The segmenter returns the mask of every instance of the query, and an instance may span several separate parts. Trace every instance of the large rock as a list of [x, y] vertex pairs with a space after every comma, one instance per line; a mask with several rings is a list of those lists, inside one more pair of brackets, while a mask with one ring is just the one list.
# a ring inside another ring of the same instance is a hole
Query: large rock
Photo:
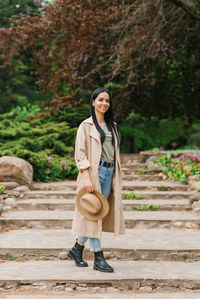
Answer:
[[154, 156], [150, 156], [146, 161], [147, 165], [149, 162], [154, 162], [154, 160], [158, 160], [159, 159], [158, 155], [152, 155]]
[[4, 156], [0, 158], [0, 177], [2, 181], [14, 181], [20, 184], [21, 185], [28, 185], [30, 188], [33, 182], [33, 168], [31, 164], [21, 158], [8, 156]]
[[151, 161], [150, 163], [149, 161], [148, 165], [147, 163], [149, 171], [152, 172], [162, 172], [164, 169], [164, 167], [156, 164]]

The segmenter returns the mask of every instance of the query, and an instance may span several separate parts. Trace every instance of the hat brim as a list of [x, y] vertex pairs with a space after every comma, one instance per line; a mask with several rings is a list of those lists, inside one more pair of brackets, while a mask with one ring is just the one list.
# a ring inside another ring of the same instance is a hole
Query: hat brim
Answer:
[[96, 214], [91, 214], [87, 211], [84, 208], [80, 203], [80, 199], [87, 193], [89, 193], [86, 188], [87, 187], [84, 187], [80, 189], [77, 195], [76, 200], [77, 207], [78, 209], [84, 217], [88, 220], [94, 221], [98, 220], [102, 220], [108, 213], [109, 209], [109, 205], [108, 201], [104, 196], [103, 194], [96, 190], [95, 189], [92, 193], [96, 195], [100, 200], [102, 204], [102, 209]]

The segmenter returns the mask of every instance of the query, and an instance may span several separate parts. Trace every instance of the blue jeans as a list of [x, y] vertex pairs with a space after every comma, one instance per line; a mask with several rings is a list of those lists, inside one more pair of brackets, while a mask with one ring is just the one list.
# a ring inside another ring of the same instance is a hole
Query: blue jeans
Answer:
[[[99, 166], [98, 169], [99, 180], [100, 186], [100, 192], [108, 199], [111, 189], [112, 185], [114, 170], [114, 166], [109, 168], [104, 166]], [[95, 252], [101, 251], [101, 243], [99, 238], [89, 238], [90, 244], [90, 251]], [[80, 236], [78, 236], [77, 240], [84, 243], [88, 240], [88, 237]]]

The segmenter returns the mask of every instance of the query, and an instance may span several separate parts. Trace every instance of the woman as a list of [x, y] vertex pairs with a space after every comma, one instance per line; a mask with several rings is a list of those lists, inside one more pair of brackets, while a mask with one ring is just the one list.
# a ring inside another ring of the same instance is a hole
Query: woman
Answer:
[[96, 190], [100, 191], [108, 200], [109, 206], [109, 212], [102, 220], [94, 221], [87, 220], [80, 212], [76, 206], [73, 220], [72, 231], [77, 237], [75, 245], [67, 255], [75, 261], [76, 266], [82, 267], [86, 267], [89, 265], [83, 260], [82, 255], [85, 243], [89, 237], [90, 245], [90, 251], [94, 252], [94, 265], [93, 269], [105, 272], [112, 272], [115, 270], [105, 261], [100, 241], [101, 231], [112, 232], [116, 235], [125, 233], [121, 199], [122, 177], [120, 162], [119, 147], [119, 136], [117, 132], [116, 124], [113, 122], [112, 103], [111, 95], [107, 89], [103, 88], [97, 88], [92, 94], [90, 101], [91, 117], [83, 121], [78, 128], [75, 147], [75, 160], [79, 170], [77, 181], [77, 191], [86, 186], [88, 192], [92, 192]]

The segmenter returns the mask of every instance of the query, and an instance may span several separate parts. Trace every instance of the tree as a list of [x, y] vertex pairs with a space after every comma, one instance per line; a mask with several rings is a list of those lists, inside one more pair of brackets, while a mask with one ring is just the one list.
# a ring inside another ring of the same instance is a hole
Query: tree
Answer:
[[[30, 75], [31, 68], [30, 63], [31, 54], [30, 51], [24, 52], [25, 59], [23, 64], [19, 65], [15, 62], [15, 59], [13, 59], [13, 71], [11, 75], [9, 72], [9, 68], [7, 67], [0, 69], [0, 113], [8, 112], [13, 106], [20, 105], [25, 105], [28, 101], [32, 101], [42, 99], [41, 95], [37, 95], [38, 88], [35, 83], [36, 77]], [[39, 13], [38, 7], [33, 0], [0, 0], [0, 27], [10, 27], [13, 25], [10, 18], [17, 19], [27, 15], [33, 16]]]
[[[42, 15], [32, 17], [28, 16], [17, 20], [13, 20], [13, 26], [7, 29], [0, 29], [0, 47], [2, 52], [1, 59], [5, 60], [5, 65], [12, 65], [13, 59], [17, 59], [19, 63], [23, 63], [23, 54], [26, 49], [32, 50], [32, 62], [37, 71], [36, 73], [39, 77], [38, 83], [44, 92], [54, 95], [53, 110], [56, 106], [60, 109], [64, 105], [80, 103], [79, 90], [86, 92], [97, 86], [114, 83], [114, 87], [119, 87], [115, 95], [115, 102], [118, 108], [118, 114], [125, 115], [132, 110], [148, 115], [150, 110], [153, 114], [152, 99], [154, 100], [153, 106], [157, 106], [159, 102], [159, 92], [152, 97], [155, 85], [159, 81], [157, 77], [163, 70], [167, 73], [171, 70], [167, 61], [174, 59], [180, 60], [186, 47], [190, 47], [190, 42], [195, 31], [197, 33], [195, 38], [198, 50], [200, 46], [198, 31], [200, 26], [199, 19], [200, 12], [198, 0], [187, 1], [183, 0], [135, 0], [107, 1], [77, 0], [73, 2], [65, 0], [56, 0], [54, 4], [47, 5]], [[195, 68], [199, 68], [199, 52], [195, 51]], [[181, 112], [186, 111], [185, 104], [188, 100], [182, 96], [181, 103], [184, 108]], [[161, 116], [167, 116], [173, 107], [169, 106]], [[70, 96], [66, 91], [68, 87], [72, 91]], [[185, 57], [191, 52], [186, 50]]]
[[38, 8], [33, 0], [0, 0], [0, 27], [10, 27], [11, 23], [9, 18], [13, 18], [17, 19], [25, 16], [28, 15], [32, 16], [38, 13]]

